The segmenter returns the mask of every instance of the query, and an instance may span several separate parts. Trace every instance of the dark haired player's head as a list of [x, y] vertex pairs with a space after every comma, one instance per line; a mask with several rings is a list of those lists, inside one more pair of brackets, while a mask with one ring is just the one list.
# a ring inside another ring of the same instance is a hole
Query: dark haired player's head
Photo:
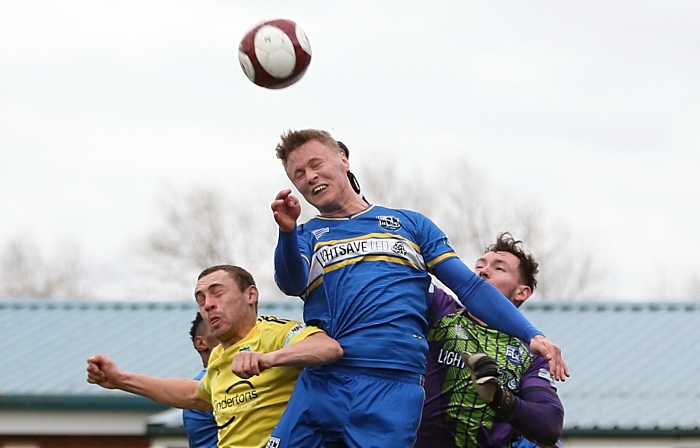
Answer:
[[520, 240], [515, 240], [509, 232], [502, 232], [497, 235], [496, 242], [485, 248], [485, 253], [490, 252], [505, 252], [510, 253], [517, 257], [519, 261], [519, 269], [522, 283], [530, 287], [533, 293], [537, 286], [537, 281], [536, 276], [539, 271], [539, 265], [530, 252], [525, 250], [522, 246], [523, 242]]
[[204, 320], [201, 314], [198, 311], [194, 319], [191, 324], [190, 335], [192, 341], [194, 344], [195, 337], [201, 335], [200, 328], [200, 327], [204, 322]]
[[536, 275], [539, 271], [538, 264], [530, 253], [524, 250], [520, 240], [515, 240], [509, 232], [503, 232], [498, 235], [495, 243], [487, 247], [483, 255], [477, 260], [475, 268], [476, 273], [494, 286], [515, 305], [519, 306], [532, 295], [537, 285]]
[[195, 348], [200, 354], [204, 367], [207, 366], [209, 358], [211, 352], [219, 343], [218, 339], [212, 334], [207, 324], [200, 313], [198, 311], [193, 321], [190, 331], [190, 337]]

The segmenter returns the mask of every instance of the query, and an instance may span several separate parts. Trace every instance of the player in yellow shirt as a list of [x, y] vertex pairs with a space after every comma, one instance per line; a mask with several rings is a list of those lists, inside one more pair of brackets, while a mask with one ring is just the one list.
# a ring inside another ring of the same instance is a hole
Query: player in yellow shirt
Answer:
[[342, 349], [337, 342], [316, 327], [306, 327], [303, 323], [267, 316], [257, 317], [258, 290], [251, 275], [240, 267], [220, 264], [204, 270], [199, 276], [195, 293], [200, 312], [221, 344], [211, 354], [206, 376], [199, 381], [182, 378], [156, 378], [120, 370], [112, 360], [101, 354], [88, 359], [88, 381], [106, 388], [119, 389], [146, 397], [168, 406], [206, 410], [213, 410], [218, 426], [219, 447], [224, 448], [259, 448], [265, 446], [286, 405], [297, 377], [303, 367], [333, 362], [342, 356]]
[[[268, 353], [302, 340], [321, 331], [315, 327], [307, 327], [295, 321], [279, 320], [273, 317], [264, 316], [257, 319], [256, 326], [245, 338], [225, 350], [220, 346], [214, 349], [211, 355], [207, 373], [199, 384], [198, 392], [202, 399], [211, 403], [219, 431], [220, 440], [258, 441], [249, 446], [263, 447], [267, 442], [271, 430], [278, 422], [286, 406], [300, 369], [292, 367], [279, 367], [265, 370], [258, 375], [246, 379], [233, 373], [231, 367], [235, 355], [245, 351]], [[234, 443], [236, 447], [245, 445]], [[261, 437], [262, 434], [267, 434], [267, 438]]]

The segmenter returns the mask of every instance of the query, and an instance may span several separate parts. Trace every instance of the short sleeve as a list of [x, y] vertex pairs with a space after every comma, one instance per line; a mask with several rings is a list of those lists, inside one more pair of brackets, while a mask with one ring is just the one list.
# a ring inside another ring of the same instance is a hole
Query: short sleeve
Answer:
[[305, 339], [311, 335], [316, 333], [323, 332], [320, 328], [313, 326], [307, 326], [301, 322], [290, 321], [285, 327], [285, 331], [282, 335], [282, 341], [281, 346], [284, 347]]

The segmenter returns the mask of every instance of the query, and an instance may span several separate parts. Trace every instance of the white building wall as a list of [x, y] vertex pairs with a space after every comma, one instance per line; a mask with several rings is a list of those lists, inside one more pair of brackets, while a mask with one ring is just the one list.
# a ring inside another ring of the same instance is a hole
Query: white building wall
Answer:
[[562, 442], [565, 448], [700, 448], [700, 437], [692, 438], [666, 438], [648, 437], [646, 438], [597, 438], [593, 439], [587, 438], [563, 438]]
[[146, 418], [154, 412], [91, 411], [0, 411], [0, 435], [146, 435]]

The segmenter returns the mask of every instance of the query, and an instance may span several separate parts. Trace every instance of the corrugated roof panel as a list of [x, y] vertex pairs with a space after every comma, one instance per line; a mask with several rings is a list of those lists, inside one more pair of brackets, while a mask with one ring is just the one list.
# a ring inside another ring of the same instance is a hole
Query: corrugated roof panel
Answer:
[[198, 371], [199, 358], [188, 338], [189, 324], [197, 311], [193, 303], [179, 304], [176, 308], [168, 309], [161, 305], [150, 307], [136, 304], [102, 303], [91, 304], [41, 301], [28, 301], [14, 306], [0, 306], [0, 313], [4, 322], [0, 349], [5, 355], [6, 364], [3, 368], [2, 392], [6, 394], [84, 394], [103, 393], [100, 388], [89, 385], [85, 379], [86, 360], [89, 356], [99, 353], [106, 353], [125, 369], [156, 376], [180, 376], [189, 372], [193, 375]]
[[[146, 303], [136, 302], [109, 302], [26, 300], [0, 301], [0, 357], [2, 364], [0, 371], [0, 395], [71, 395], [84, 396], [120, 395], [124, 392], [106, 390], [86, 382], [87, 357], [103, 352], [116, 361], [120, 368], [156, 377], [193, 377], [201, 370], [201, 361], [190, 340], [189, 329], [197, 311], [195, 301]], [[260, 304], [260, 313], [292, 318], [300, 318], [300, 309], [288, 306], [286, 302], [270, 302]]]
[[[634, 303], [534, 302], [523, 305], [523, 313], [553, 341], [561, 347], [573, 376], [557, 385], [566, 410], [565, 429], [640, 430], [700, 430], [700, 382], [694, 380], [700, 370], [700, 302], [680, 303]], [[86, 382], [86, 359], [93, 354], [106, 353], [124, 369], [161, 377], [191, 377], [200, 371], [200, 360], [189, 339], [189, 326], [197, 310], [194, 301], [156, 303], [13, 300], [0, 302], [0, 397], [10, 395], [40, 396], [44, 395], [91, 396], [119, 395], [123, 392], [102, 389]], [[260, 313], [295, 319], [301, 318], [301, 300], [261, 302]]]
[[522, 309], [524, 314], [553, 341], [561, 347], [573, 375], [566, 382], [557, 384], [566, 411], [565, 428], [636, 429], [676, 428], [693, 429], [700, 428], [700, 382], [691, 380], [700, 369], [700, 303], [526, 303]]

